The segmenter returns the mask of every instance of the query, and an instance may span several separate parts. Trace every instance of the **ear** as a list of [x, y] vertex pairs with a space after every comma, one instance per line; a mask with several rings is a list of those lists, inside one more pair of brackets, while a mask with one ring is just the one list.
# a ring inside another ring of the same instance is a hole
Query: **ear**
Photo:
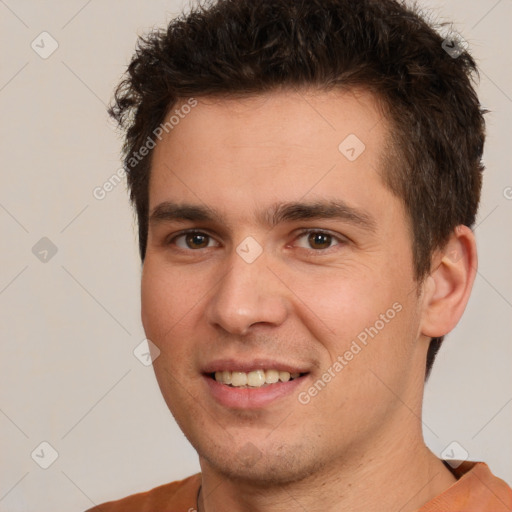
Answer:
[[461, 225], [456, 227], [446, 245], [434, 255], [432, 270], [424, 285], [423, 307], [422, 320], [420, 328], [422, 334], [428, 337], [441, 337], [448, 333], [456, 326], [464, 311], [468, 301], [476, 274], [477, 268], [477, 259], [476, 242], [472, 230], [466, 226]]

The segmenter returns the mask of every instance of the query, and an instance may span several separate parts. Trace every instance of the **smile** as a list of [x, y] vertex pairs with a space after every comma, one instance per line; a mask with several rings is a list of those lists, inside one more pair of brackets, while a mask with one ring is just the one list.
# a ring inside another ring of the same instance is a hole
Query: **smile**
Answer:
[[258, 388], [273, 384], [280, 382], [284, 383], [299, 377], [301, 374], [297, 372], [291, 373], [287, 371], [281, 371], [274, 369], [263, 370], [262, 368], [257, 370], [248, 372], [236, 371], [218, 371], [211, 375], [217, 382], [231, 387], [242, 388]]

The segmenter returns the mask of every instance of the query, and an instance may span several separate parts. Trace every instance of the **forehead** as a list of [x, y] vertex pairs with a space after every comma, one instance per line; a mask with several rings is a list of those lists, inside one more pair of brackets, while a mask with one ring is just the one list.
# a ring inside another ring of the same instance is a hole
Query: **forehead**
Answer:
[[179, 119], [157, 144], [153, 154], [150, 184], [150, 211], [160, 202], [169, 200], [210, 204], [215, 202], [217, 206], [237, 205], [241, 211], [249, 204], [261, 204], [285, 200], [296, 201], [306, 196], [310, 198], [335, 194], [356, 203], [364, 199], [371, 200], [378, 188], [385, 194], [385, 188], [380, 176], [388, 124], [374, 95], [362, 90], [300, 91], [282, 90], [243, 98], [209, 97], [194, 98], [195, 106], [181, 110], [184, 105], [193, 104], [189, 99], [174, 105], [166, 118], [174, 114]]
[[[298, 149], [311, 147], [310, 141], [318, 148], [322, 141], [312, 139], [316, 136], [322, 136], [326, 145], [346, 135], [353, 134], [370, 142], [387, 130], [387, 124], [381, 113], [380, 103], [374, 95], [363, 89], [337, 90], [328, 91], [311, 89], [297, 90], [282, 89], [266, 93], [241, 97], [220, 96], [195, 98], [195, 104], [186, 115], [182, 115], [177, 125], [163, 137], [170, 139], [193, 137], [197, 139], [197, 145], [222, 145], [237, 141], [253, 145], [263, 143], [266, 147], [279, 146], [295, 147]], [[182, 110], [191, 99], [178, 102], [168, 114]], [[380, 129], [374, 130], [380, 124]]]

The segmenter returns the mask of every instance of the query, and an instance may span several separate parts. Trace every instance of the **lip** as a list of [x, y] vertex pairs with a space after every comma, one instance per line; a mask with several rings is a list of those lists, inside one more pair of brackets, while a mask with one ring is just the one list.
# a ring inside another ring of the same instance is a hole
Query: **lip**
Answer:
[[[240, 388], [232, 387], [218, 382], [207, 373], [203, 377], [211, 395], [219, 404], [227, 408], [236, 409], [244, 409], [246, 410], [263, 408], [278, 400], [293, 394], [310, 374], [303, 375], [287, 382], [280, 382], [257, 388]], [[265, 368], [275, 368], [266, 366]]]
[[215, 360], [205, 365], [201, 372], [204, 374], [210, 374], [219, 371], [238, 371], [248, 373], [257, 370], [271, 370], [286, 371], [290, 373], [309, 373], [309, 369], [302, 366], [270, 359], [258, 358], [254, 358], [249, 361], [237, 360], [230, 358]]

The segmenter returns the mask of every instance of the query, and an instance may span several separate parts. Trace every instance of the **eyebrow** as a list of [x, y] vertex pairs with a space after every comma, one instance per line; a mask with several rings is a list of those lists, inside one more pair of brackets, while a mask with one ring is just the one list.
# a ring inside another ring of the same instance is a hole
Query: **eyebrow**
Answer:
[[[376, 231], [376, 221], [368, 212], [348, 205], [342, 200], [327, 200], [327, 201], [275, 203], [268, 209], [257, 214], [257, 220], [272, 228], [281, 223], [300, 220], [325, 219], [338, 219], [358, 226], [370, 231]], [[149, 224], [154, 226], [162, 223], [174, 221], [190, 221], [226, 223], [221, 214], [215, 210], [203, 205], [187, 204], [180, 204], [169, 201], [165, 201], [157, 205], [152, 211], [149, 218]]]

